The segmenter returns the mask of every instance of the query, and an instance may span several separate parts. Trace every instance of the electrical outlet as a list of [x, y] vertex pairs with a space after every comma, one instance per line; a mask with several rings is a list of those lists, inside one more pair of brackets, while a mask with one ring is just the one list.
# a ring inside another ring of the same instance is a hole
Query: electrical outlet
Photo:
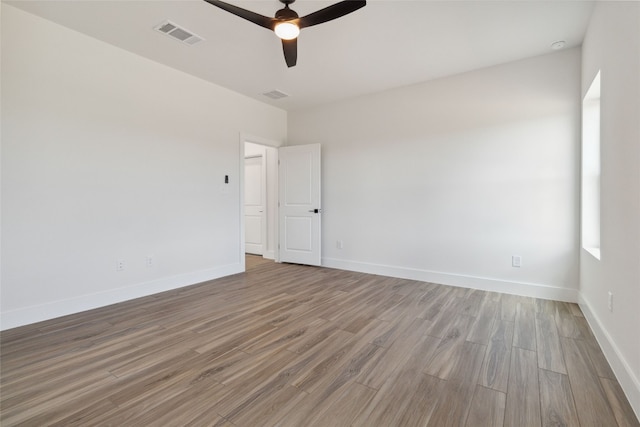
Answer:
[[154, 265], [154, 259], [152, 255], [150, 255], [146, 257], [146, 264], [147, 268], [152, 268]]
[[337, 240], [336, 245], [337, 249], [343, 249], [343, 241], [341, 240]]
[[613, 293], [609, 291], [608, 294], [608, 308], [610, 312], [613, 312]]
[[522, 257], [518, 255], [513, 255], [512, 258], [512, 267], [520, 268], [521, 266], [522, 261]]
[[124, 271], [125, 269], [125, 261], [123, 260], [118, 260], [116, 264], [116, 271]]

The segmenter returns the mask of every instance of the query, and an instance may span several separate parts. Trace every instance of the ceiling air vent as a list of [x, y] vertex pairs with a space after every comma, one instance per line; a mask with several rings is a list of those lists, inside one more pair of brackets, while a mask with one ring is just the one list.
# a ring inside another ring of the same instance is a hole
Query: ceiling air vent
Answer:
[[205, 39], [184, 28], [168, 20], [154, 27], [154, 29], [177, 40], [189, 45], [193, 45]]
[[264, 93], [262, 94], [267, 97], [275, 100], [284, 98], [290, 96], [278, 90], [272, 90], [272, 91]]

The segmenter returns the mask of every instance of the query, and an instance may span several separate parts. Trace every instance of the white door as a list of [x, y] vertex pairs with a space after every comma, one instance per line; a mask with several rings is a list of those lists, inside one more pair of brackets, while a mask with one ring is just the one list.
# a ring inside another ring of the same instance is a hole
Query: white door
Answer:
[[279, 148], [279, 197], [280, 261], [285, 262], [320, 266], [321, 262], [321, 181], [320, 144], [285, 147]]
[[264, 239], [266, 223], [265, 209], [266, 205], [264, 174], [262, 156], [258, 156], [245, 159], [245, 252], [252, 254], [262, 255], [264, 250]]

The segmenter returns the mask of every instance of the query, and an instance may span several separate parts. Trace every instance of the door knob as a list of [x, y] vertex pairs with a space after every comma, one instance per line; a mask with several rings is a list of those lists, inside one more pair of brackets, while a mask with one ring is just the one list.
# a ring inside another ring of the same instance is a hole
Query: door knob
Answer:
[[321, 212], [321, 209], [313, 209], [309, 210], [309, 212], [313, 213], [317, 213], [316, 214]]

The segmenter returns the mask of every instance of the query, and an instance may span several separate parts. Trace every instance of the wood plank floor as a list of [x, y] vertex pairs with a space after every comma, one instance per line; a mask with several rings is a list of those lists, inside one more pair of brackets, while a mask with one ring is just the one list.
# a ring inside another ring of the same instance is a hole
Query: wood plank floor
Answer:
[[639, 426], [636, 418], [577, 305], [344, 271], [274, 263], [248, 256], [246, 273], [3, 332], [1, 336], [0, 425], [5, 426], [214, 426]]

